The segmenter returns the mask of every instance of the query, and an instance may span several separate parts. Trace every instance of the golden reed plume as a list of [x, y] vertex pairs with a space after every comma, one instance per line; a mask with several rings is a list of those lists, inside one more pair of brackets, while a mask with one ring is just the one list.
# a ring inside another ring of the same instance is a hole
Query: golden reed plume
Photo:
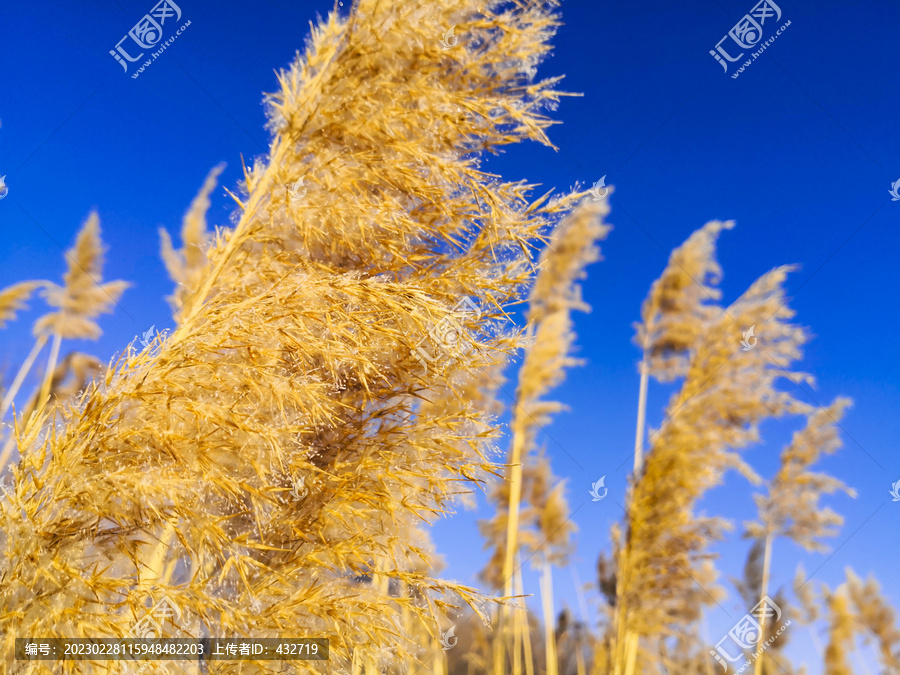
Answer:
[[[460, 399], [460, 384], [492, 368], [519, 344], [516, 332], [506, 326], [505, 307], [519, 300], [531, 277], [530, 244], [575, 202], [576, 195], [530, 201], [528, 184], [503, 182], [478, 170], [477, 153], [527, 139], [546, 143], [544, 108], [560, 98], [551, 81], [535, 82], [534, 71], [557, 20], [542, 7], [516, 7], [497, 13], [465, 0], [446, 2], [426, 12], [415, 3], [360, 0], [346, 19], [333, 13], [315, 29], [306, 53], [278, 77], [282, 88], [267, 99], [272, 139], [268, 159], [246, 169], [237, 225], [217, 231], [207, 250], [202, 283], [195, 274], [175, 331], [139, 352], [127, 351], [63, 413], [63, 423], [49, 436], [30, 426], [18, 438], [21, 457], [2, 507], [3, 558], [0, 564], [0, 623], [4, 653], [11, 654], [14, 635], [121, 637], [164, 595], [183, 612], [173, 635], [293, 636], [299, 633], [331, 636], [331, 659], [340, 669], [391, 663], [391, 653], [422, 651], [402, 630], [404, 610], [433, 632], [448, 599], [476, 600], [475, 591], [429, 576], [428, 551], [414, 533], [443, 511], [463, 481], [481, 481], [491, 467], [491, 418], [464, 399], [438, 410], [420, 403], [434, 392]], [[50, 294], [62, 311], [40, 324], [58, 336], [91, 328], [90, 318], [112, 294], [72, 279], [79, 292]], [[444, 51], [432, 27], [455, 24], [461, 45]], [[417, 592], [401, 598], [371, 576], [393, 579]], [[80, 237], [76, 260], [96, 250]], [[200, 227], [184, 243], [198, 246]]]

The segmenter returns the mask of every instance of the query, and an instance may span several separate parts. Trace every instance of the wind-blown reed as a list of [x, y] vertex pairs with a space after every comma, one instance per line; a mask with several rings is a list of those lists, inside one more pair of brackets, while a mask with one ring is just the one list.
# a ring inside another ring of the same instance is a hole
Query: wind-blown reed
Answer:
[[[127, 352], [65, 412], [64, 424], [48, 435], [31, 426], [19, 434], [20, 461], [3, 504], [0, 621], [6, 655], [15, 635], [122, 636], [164, 594], [184, 612], [173, 635], [329, 635], [333, 663], [379, 664], [420, 649], [402, 633], [402, 609], [411, 608], [419, 621], [435, 627], [448, 591], [472, 599], [473, 591], [425, 575], [429, 553], [409, 533], [442, 512], [460, 481], [479, 481], [490, 469], [491, 419], [464, 400], [442, 412], [419, 404], [433, 392], [459, 397], [452, 385], [491, 368], [518, 344], [514, 332], [502, 328], [504, 306], [519, 299], [530, 278], [529, 244], [575, 201], [570, 197], [529, 201], [526, 183], [505, 183], [478, 170], [477, 153], [524, 139], [547, 142], [542, 109], [559, 99], [550, 82], [533, 80], [555, 22], [543, 6], [515, 6], [498, 12], [461, 0], [430, 6], [360, 0], [346, 19], [332, 14], [316, 28], [305, 54], [278, 77], [282, 88], [267, 98], [272, 141], [268, 158], [246, 169], [238, 223], [212, 237], [202, 283], [184, 301], [179, 327], [140, 352]], [[460, 340], [441, 362], [426, 369], [413, 357], [417, 342], [455, 323]], [[379, 584], [353, 581], [370, 573], [392, 578], [418, 593], [398, 598]], [[452, 51], [441, 49], [439, 26], [455, 24], [461, 43]], [[451, 310], [465, 296], [479, 311], [462, 318]], [[292, 201], [287, 188], [302, 178], [308, 192]], [[308, 490], [300, 500], [290, 494], [300, 481]], [[68, 315], [65, 322], [41, 327], [67, 331]]]
[[[807, 337], [802, 329], [790, 322], [793, 312], [787, 307], [783, 284], [790, 267], [777, 268], [759, 278], [739, 299], [726, 308], [701, 303], [704, 297], [717, 297], [713, 288], [674, 295], [688, 299], [668, 302], [653, 299], [664, 296], [659, 288], [688, 286], [689, 282], [677, 260], [697, 259], [690, 268], [699, 274], [701, 286], [706, 275], [718, 276], [710, 245], [723, 224], [711, 223], [690, 239], [679, 251], [699, 250], [696, 256], [675, 255], [644, 306], [645, 321], [656, 315], [652, 307], [681, 306], [690, 318], [673, 317], [657, 332], [648, 323], [638, 328], [638, 335], [651, 336], [658, 332], [676, 336], [660, 338], [663, 374], [683, 374], [683, 384], [668, 405], [661, 429], [651, 434], [650, 451], [635, 477], [628, 509], [624, 543], [617, 553], [617, 651], [615, 671], [629, 674], [643, 667], [639, 659], [640, 635], [663, 639], [698, 619], [703, 607], [722, 598], [722, 590], [715, 583], [717, 575], [707, 547], [721, 537], [728, 523], [722, 518], [699, 516], [692, 508], [706, 491], [720, 483], [725, 470], [735, 469], [756, 483], [760, 479], [737, 452], [759, 439], [758, 426], [765, 419], [806, 412], [809, 407], [775, 385], [780, 378], [798, 382], [808, 377], [790, 369]], [[741, 334], [754, 325], [760, 342], [755, 349], [741, 349]], [[695, 327], [683, 330], [674, 328], [695, 323]], [[645, 345], [653, 344], [648, 337], [638, 340]], [[685, 277], [678, 284], [664, 280]]]

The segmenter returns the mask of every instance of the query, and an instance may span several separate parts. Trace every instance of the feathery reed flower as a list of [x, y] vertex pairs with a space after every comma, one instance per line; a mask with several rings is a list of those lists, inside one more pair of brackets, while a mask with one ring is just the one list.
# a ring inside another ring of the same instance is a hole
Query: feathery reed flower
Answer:
[[826, 474], [813, 472], [808, 469], [823, 455], [835, 453], [842, 444], [836, 427], [850, 403], [849, 399], [840, 398], [826, 408], [818, 409], [808, 415], [806, 427], [795, 433], [791, 442], [782, 453], [780, 468], [773, 478], [766, 495], [754, 495], [759, 512], [759, 520], [746, 523], [746, 536], [762, 540], [770, 540], [780, 536], [788, 537], [807, 550], [822, 551], [827, 549], [819, 538], [836, 535], [834, 528], [843, 524], [843, 518], [832, 510], [820, 506], [819, 497], [841, 490], [852, 496], [856, 494], [839, 480]]
[[[494, 546], [494, 553], [484, 573], [485, 578], [504, 586], [505, 597], [513, 594], [514, 564], [520, 543], [520, 505], [523, 493], [523, 474], [538, 430], [549, 423], [551, 414], [561, 409], [561, 404], [542, 400], [543, 396], [563, 380], [566, 368], [580, 363], [570, 355], [574, 337], [570, 315], [573, 309], [590, 310], [581, 298], [579, 281], [585, 277], [585, 267], [601, 257], [596, 242], [606, 237], [610, 227], [602, 222], [609, 212], [608, 201], [583, 201], [571, 215], [561, 222], [541, 256], [536, 280], [530, 296], [527, 318], [534, 334], [519, 372], [515, 406], [512, 412], [512, 443], [508, 464], [508, 484], [503, 484], [495, 494], [497, 509], [492, 521], [483, 525], [482, 532], [489, 535], [488, 544]], [[555, 528], [544, 541], [554, 547], [564, 547], [572, 529], [565, 526], [568, 519], [568, 508], [562, 493], [554, 488], [535, 493], [543, 502], [531, 504], [533, 522], [541, 532], [551, 523]], [[552, 643], [552, 635], [548, 634], [548, 669], [555, 670], [556, 658]], [[502, 650], [495, 645], [494, 673], [498, 675], [502, 667]], [[509, 617], [508, 612], [501, 622], [501, 631], [508, 627]], [[539, 485], [542, 472], [538, 471], [531, 483]], [[551, 626], [552, 616], [545, 616], [545, 624]], [[550, 591], [545, 579], [545, 598]]]
[[854, 675], [848, 660], [848, 646], [852, 650], [852, 645], [856, 633], [853, 614], [846, 587], [844, 584], [834, 592], [825, 592], [828, 611], [828, 632], [829, 640], [824, 655], [824, 671], [826, 675]]
[[[824, 454], [833, 454], [842, 444], [836, 428], [845, 408], [850, 405], [849, 399], [839, 398], [827, 408], [819, 409], [808, 414], [806, 427], [794, 434], [791, 442], [782, 452], [780, 468], [769, 485], [768, 493], [754, 495], [759, 512], [759, 520], [745, 524], [746, 528], [745, 536], [756, 539], [753, 550], [761, 549], [762, 564], [756, 587], [760, 599], [767, 596], [770, 578], [772, 547], [776, 537], [785, 536], [809, 551], [827, 550], [820, 538], [837, 534], [836, 528], [843, 524], [843, 518], [832, 510], [820, 507], [819, 500], [823, 494], [829, 494], [841, 489], [854, 497], [855, 493], [838, 480], [826, 474], [813, 472], [808, 469]], [[757, 675], [763, 672], [764, 663], [776, 655], [766, 652], [753, 664]], [[767, 638], [766, 616], [761, 617], [762, 637]]]
[[32, 294], [43, 282], [29, 281], [14, 284], [0, 291], [0, 328], [4, 327], [6, 323], [15, 318], [17, 312], [26, 307], [26, 303]]
[[639, 472], [643, 459], [645, 438], [645, 421], [648, 381], [651, 374], [660, 381], [670, 381], [686, 374], [690, 352], [707, 323], [714, 318], [720, 309], [717, 304], [722, 295], [717, 286], [721, 278], [722, 270], [715, 258], [715, 246], [720, 230], [733, 228], [734, 222], [711, 221], [695, 232], [680, 246], [671, 253], [668, 263], [662, 274], [653, 284], [641, 310], [642, 322], [635, 325], [635, 341], [642, 353], [634, 463], [635, 475]]
[[183, 219], [181, 233], [183, 249], [175, 251], [171, 238], [165, 229], [160, 229], [162, 259], [171, 278], [177, 285], [175, 292], [168, 299], [178, 321], [192, 310], [191, 301], [202, 283], [208, 262], [206, 250], [210, 241], [206, 217], [210, 204], [210, 195], [216, 187], [218, 177], [226, 166], [222, 163], [213, 168], [208, 174], [200, 190], [195, 197]]
[[671, 253], [668, 263], [662, 274], [652, 285], [641, 311], [642, 321], [636, 325], [635, 341], [645, 354], [649, 373], [661, 381], [670, 381], [685, 374], [689, 366], [689, 356], [706, 324], [718, 314], [721, 292], [718, 286], [723, 272], [715, 257], [716, 242], [722, 230], [734, 228], [734, 221], [711, 221], [695, 232], [680, 246]]
[[[900, 668], [900, 628], [896, 624], [896, 612], [883, 598], [877, 581], [871, 575], [865, 582], [849, 567], [845, 569], [846, 581], [833, 590], [821, 583], [821, 598], [817, 598], [810, 582], [799, 584], [804, 574], [799, 570], [794, 586], [804, 608], [805, 615], [802, 620], [809, 625], [814, 642], [818, 649], [818, 639], [811, 625], [822, 616], [828, 620], [828, 643], [824, 651], [824, 672], [830, 675], [848, 675], [853, 672], [850, 666], [850, 656], [860, 657], [857, 649], [858, 637], [862, 637], [867, 645], [873, 637], [878, 645], [878, 659], [885, 672], [893, 672]], [[818, 600], [823, 602], [826, 612], [821, 611]]]
[[[527, 138], [547, 143], [542, 107], [559, 100], [552, 81], [535, 82], [534, 69], [557, 22], [544, 6], [517, 6], [496, 13], [469, 0], [452, 0], [430, 8], [428, 15], [468, 36], [452, 53], [441, 49], [418, 3], [359, 0], [345, 19], [333, 12], [314, 32], [305, 55], [278, 77], [282, 88], [267, 100], [273, 140], [268, 158], [247, 169], [236, 227], [215, 233], [202, 279], [176, 329], [152, 352], [126, 353], [65, 412], [64, 426], [47, 436], [33, 425], [23, 430], [21, 459], [1, 511], [0, 626], [7, 655], [14, 635], [122, 636], [162, 594], [181, 609], [182, 619], [167, 632], [190, 635], [329, 635], [335, 668], [376, 667], [418, 647], [402, 632], [404, 608], [424, 625], [435, 626], [450, 592], [470, 603], [475, 591], [429, 576], [429, 554], [409, 532], [443, 512], [463, 481], [480, 481], [491, 470], [489, 418], [461, 400], [440, 410], [419, 404], [433, 392], [460, 397], [453, 385], [493, 368], [519, 341], [502, 323], [506, 306], [520, 298], [530, 278], [529, 245], [574, 203], [576, 196], [528, 201], [529, 185], [502, 182], [478, 170], [477, 153]], [[414, 346], [429, 330], [456, 320], [463, 355], [426, 370], [413, 357]], [[480, 311], [459, 322], [450, 309], [465, 295]], [[289, 200], [285, 187], [302, 178], [308, 190], [303, 200]], [[70, 332], [76, 328], [65, 313], [42, 328]], [[416, 594], [399, 597], [377, 579], [392, 579]], [[310, 488], [301, 500], [291, 497], [291, 485], [301, 477]], [[511, 233], [512, 246], [500, 240], [499, 231]]]
[[78, 234], [74, 247], [67, 252], [68, 269], [64, 276], [64, 286], [46, 282], [43, 291], [47, 304], [58, 309], [39, 318], [34, 327], [35, 336], [53, 335], [63, 339], [96, 339], [103, 333], [94, 319], [103, 313], [109, 313], [122, 294], [131, 285], [124, 281], [102, 282], [103, 250], [100, 234], [99, 218], [96, 212], [91, 212]]
[[900, 672], [900, 626], [898, 628], [896, 611], [890, 606], [882, 595], [878, 582], [871, 576], [864, 582], [849, 567], [846, 571], [848, 596], [852, 601], [855, 608], [857, 623], [876, 639], [881, 666], [888, 672]]
[[[786, 306], [783, 283], [790, 267], [779, 267], [760, 277], [740, 298], [726, 309], [703, 309], [703, 329], [692, 332], [695, 342], [689, 350], [682, 389], [670, 401], [662, 427], [652, 435], [651, 449], [635, 481], [628, 510], [626, 540], [617, 560], [618, 655], [616, 661], [616, 672], [633, 673], [640, 636], [665, 635], [677, 625], [695, 620], [703, 607], [721, 596], [721, 589], [713, 585], [716, 575], [707, 549], [728, 524], [721, 518], [697, 516], [692, 509], [702, 495], [720, 482], [724, 471], [734, 468], [756, 483], [759, 479], [737, 452], [758, 439], [758, 425], [765, 419], [806, 412], [809, 407], [775, 386], [780, 378], [798, 382], [809, 376], [789, 370], [806, 338], [803, 329], [789, 322], [794, 313]], [[741, 326], [758, 325], [763, 348], [746, 351], [737, 349]], [[689, 303], [685, 305], [696, 321], [697, 303]], [[712, 260], [708, 249], [702, 259]]]
[[[66, 253], [68, 271], [64, 276], [64, 287], [50, 282], [28, 282], [6, 290], [7, 303], [19, 304], [33, 288], [40, 287], [47, 304], [60, 310], [40, 317], [34, 325], [35, 343], [29, 355], [21, 366], [11, 387], [4, 397], [0, 417], [5, 416], [41, 350], [52, 335], [51, 349], [42, 383], [26, 408], [26, 419], [36, 412], [49, 414], [56, 409], [58, 400], [51, 401], [49, 407], [43, 408], [53, 390], [53, 385], [62, 338], [99, 338], [101, 330], [94, 320], [100, 313], [108, 313], [129, 284], [123, 280], [101, 284], [103, 261], [103, 249], [100, 237], [99, 217], [92, 211], [77, 236], [75, 246]], [[15, 434], [10, 434], [0, 451], [0, 468], [11, 455], [16, 441]], [[34, 424], [41, 425], [37, 419]]]
[[78, 234], [73, 248], [67, 251], [68, 269], [64, 276], [63, 287], [47, 281], [42, 291], [47, 304], [58, 309], [39, 318], [34, 325], [34, 333], [40, 344], [52, 335], [51, 349], [41, 389], [38, 398], [38, 406], [42, 405], [49, 395], [62, 339], [98, 339], [102, 332], [95, 320], [100, 314], [111, 312], [118, 299], [131, 284], [124, 281], [102, 283], [103, 249], [100, 233], [99, 218], [96, 212], [91, 213]]

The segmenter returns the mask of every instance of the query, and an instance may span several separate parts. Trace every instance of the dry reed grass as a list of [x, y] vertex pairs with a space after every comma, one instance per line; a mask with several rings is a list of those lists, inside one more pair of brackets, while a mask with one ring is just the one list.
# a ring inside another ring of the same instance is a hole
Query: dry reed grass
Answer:
[[[519, 7], [496, 14], [469, 1], [448, 2], [430, 11], [441, 22], [465, 25], [470, 45], [447, 54], [423, 22], [427, 15], [416, 4], [360, 1], [347, 19], [333, 14], [316, 29], [304, 56], [278, 77], [282, 88], [268, 99], [272, 143], [268, 161], [246, 169], [237, 225], [211, 236], [202, 276], [195, 273], [202, 227], [187, 235], [184, 268], [170, 263], [184, 297], [175, 332], [139, 352], [128, 350], [63, 412], [63, 421], [48, 435], [36, 419], [16, 432], [21, 457], [3, 505], [3, 548], [0, 623], [7, 655], [14, 635], [121, 636], [163, 593], [183, 611], [177, 635], [329, 635], [334, 668], [375, 668], [422, 650], [401, 630], [404, 610], [432, 631], [448, 603], [477, 598], [474, 590], [427, 576], [429, 554], [417, 532], [446, 509], [461, 482], [480, 482], [491, 469], [492, 420], [463, 396], [465, 382], [494, 367], [517, 343], [516, 333], [505, 328], [505, 307], [519, 299], [529, 280], [531, 244], [577, 197], [527, 199], [529, 185], [502, 182], [478, 170], [476, 153], [527, 138], [547, 143], [543, 108], [559, 99], [552, 83], [532, 78], [555, 20], [541, 7]], [[61, 309], [38, 324], [56, 337], [95, 330], [91, 320], [119, 287], [88, 285], [71, 269], [64, 287], [48, 290], [47, 300]], [[459, 353], [426, 370], [413, 356], [418, 340], [449, 322], [460, 324]], [[74, 257], [88, 273], [94, 222], [79, 239]], [[468, 296], [480, 314], [461, 319], [450, 308]], [[287, 188], [303, 178], [307, 191], [302, 201], [290, 200]], [[377, 580], [389, 578], [416, 593], [397, 596]], [[422, 404], [434, 391], [451, 401], [441, 409]], [[301, 478], [309, 492], [298, 502], [288, 493]], [[206, 201], [201, 193], [189, 218], [198, 222]], [[370, 574], [374, 583], [353, 581]]]
[[[122, 637], [164, 595], [183, 611], [170, 636], [329, 636], [332, 673], [571, 673], [712, 673], [703, 609], [723, 596], [711, 548], [729, 529], [725, 518], [697, 513], [697, 503], [732, 470], [763, 483], [740, 451], [759, 441], [765, 420], [800, 415], [808, 422], [782, 454], [781, 467], [756, 500], [760, 517], [745, 532], [753, 541], [739, 590], [749, 607], [769, 590], [772, 543], [781, 536], [814, 551], [843, 523], [819, 498], [846, 487], [809, 467], [841, 444], [836, 428], [847, 400], [816, 410], [778, 385], [811, 381], [795, 368], [808, 333], [794, 322], [784, 289], [789, 266], [768, 271], [731, 305], [722, 306], [715, 243], [732, 222], [711, 221], [676, 250], [645, 301], [635, 339], [642, 353], [633, 476], [624, 519], [612, 531], [612, 554], [597, 561], [602, 621], [594, 633], [564, 613], [554, 620], [552, 566], [565, 563], [573, 545], [566, 489], [536, 444], [538, 432], [562, 406], [544, 398], [574, 364], [571, 310], [585, 310], [578, 285], [607, 231], [608, 202], [582, 202], [583, 193], [531, 198], [532, 184], [504, 181], [479, 169], [479, 155], [527, 139], [550, 145], [546, 112], [563, 94], [534, 76], [557, 24], [556, 3], [447, 1], [436, 5], [358, 0], [346, 17], [334, 12], [314, 27], [304, 54], [279, 75], [279, 89], [266, 98], [272, 142], [267, 157], [244, 169], [235, 227], [210, 229], [205, 216], [222, 167], [213, 168], [183, 219], [180, 251], [163, 231], [162, 258], [177, 287], [170, 298], [177, 327], [139, 349], [130, 346], [108, 365], [75, 351], [58, 361], [62, 339], [98, 337], [98, 315], [110, 311], [128, 284], [102, 281], [103, 248], [96, 213], [89, 217], [70, 253], [63, 285], [28, 281], [0, 291], [0, 326], [10, 321], [38, 288], [52, 311], [37, 321], [35, 345], [3, 399], [5, 416], [46, 342], [52, 343], [44, 374], [8, 434], [2, 465], [14, 447], [21, 453], [0, 500], [0, 649], [10, 665], [15, 636]], [[483, 593], [437, 576], [442, 565], [427, 526], [489, 483], [496, 514], [481, 527], [492, 553], [483, 579], [506, 596], [522, 595], [521, 553], [534, 557], [542, 572], [543, 632], [527, 611], [504, 602], [491, 632]], [[864, 583], [851, 572], [838, 590], [815, 592], [799, 570], [794, 602], [811, 628], [828, 613], [827, 673], [849, 673], [858, 635], [875, 639], [883, 666], [898, 668], [900, 641], [895, 615], [872, 578]], [[503, 369], [523, 349], [507, 461], [495, 463]], [[660, 427], [645, 437], [647, 390], [651, 379], [680, 382]], [[448, 661], [437, 640], [454, 613], [467, 606], [484, 620], [459, 628], [465, 657]], [[21, 672], [102, 672], [99, 662], [7, 666]], [[756, 672], [793, 672], [780, 637]], [[265, 664], [217, 663], [210, 672], [268, 672]], [[510, 318], [516, 304], [529, 301], [525, 333]], [[439, 43], [444, 27], [453, 25], [460, 43], [447, 50]], [[754, 325], [759, 347], [741, 350], [740, 336]], [[317, 670], [315, 664], [295, 662], [298, 672]]]

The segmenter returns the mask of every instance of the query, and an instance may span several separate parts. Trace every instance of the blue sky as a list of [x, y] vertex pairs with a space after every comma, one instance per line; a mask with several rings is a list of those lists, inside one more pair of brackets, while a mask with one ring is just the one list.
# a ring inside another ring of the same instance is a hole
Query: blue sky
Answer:
[[[800, 560], [816, 579], [835, 585], [849, 564], [860, 574], [875, 573], [895, 606], [900, 606], [896, 534], [900, 503], [891, 503], [889, 488], [900, 476], [900, 409], [897, 300], [900, 205], [887, 192], [900, 175], [899, 78], [895, 29], [900, 21], [900, 6], [890, 2], [780, 1], [781, 21], [792, 24], [735, 80], [708, 53], [754, 4], [743, 0], [684, 3], [567, 0], [553, 54], [540, 70], [543, 76], [566, 74], [562, 88], [584, 96], [563, 99], [550, 135], [560, 152], [530, 143], [486, 162], [490, 171], [564, 190], [605, 177], [616, 188], [609, 220], [615, 226], [583, 289], [594, 312], [576, 317], [579, 351], [588, 364], [572, 373], [555, 395], [570, 406], [543, 435], [557, 474], [567, 479], [580, 544], [572, 563], [582, 582], [593, 581], [597, 553], [608, 548], [608, 528], [619, 515], [633, 440], [638, 383], [631, 328], [650, 284], [664, 267], [670, 250], [710, 219], [735, 219], [738, 227], [719, 239], [725, 301], [732, 301], [761, 273], [783, 263], [801, 265], [788, 284], [799, 320], [815, 334], [802, 365], [819, 381], [810, 401], [824, 404], [843, 394], [856, 401], [843, 424], [846, 447], [822, 466], [857, 490], [857, 499], [837, 496], [826, 502], [848, 518], [832, 555], [808, 555], [784, 541], [774, 547], [774, 583], [788, 584]], [[165, 297], [172, 289], [158, 254], [158, 227], [175, 230], [209, 168], [222, 161], [229, 163], [221, 182], [231, 188], [240, 177], [240, 161], [266, 152], [262, 92], [275, 89], [274, 69], [286, 65], [304, 44], [309, 22], [332, 5], [317, 1], [247, 3], [182, 0], [179, 4], [190, 25], [137, 80], [126, 76], [108, 52], [153, 3], [134, 0], [87, 3], [7, 3], [2, 10], [0, 50], [0, 170], [11, 190], [0, 203], [0, 286], [28, 278], [59, 278], [63, 252], [91, 208], [98, 208], [109, 253], [105, 277], [133, 281], [114, 315], [103, 318], [104, 337], [96, 344], [74, 345], [106, 359], [148, 328], [172, 325]], [[485, 558], [476, 544], [476, 514], [463, 512], [435, 527], [435, 538], [454, 578], [470, 582]], [[750, 487], [733, 475], [704, 501], [703, 509], [741, 521], [753, 516]], [[30, 349], [28, 330], [34, 311], [0, 334], [0, 366], [7, 374]], [[765, 427], [768, 443], [749, 450], [747, 458], [763, 475], [771, 475], [791, 424]], [[722, 636], [744, 609], [735, 595], [708, 616], [711, 636]], [[724, 577], [740, 575], [747, 546], [738, 531], [721, 549]], [[557, 571], [557, 602], [580, 612], [571, 571]], [[670, 390], [650, 385], [649, 424], [657, 424]], [[210, 215], [213, 224], [229, 224], [230, 198], [218, 189]], [[589, 485], [604, 474], [611, 498], [591, 503]], [[797, 630], [792, 651], [802, 657], [813, 649], [805, 632]], [[537, 582], [528, 576], [525, 587], [535, 593]], [[449, 27], [435, 25], [436, 39]]]

